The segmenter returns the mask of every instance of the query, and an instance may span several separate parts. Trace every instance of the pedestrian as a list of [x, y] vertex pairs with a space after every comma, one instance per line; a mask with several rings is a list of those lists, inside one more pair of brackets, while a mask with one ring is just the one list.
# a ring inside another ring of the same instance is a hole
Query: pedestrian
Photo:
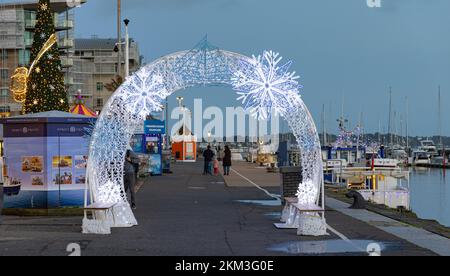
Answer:
[[232, 154], [230, 149], [229, 146], [225, 146], [224, 155], [223, 161], [224, 173], [225, 176], [229, 176], [232, 164]]
[[205, 150], [203, 154], [204, 160], [204, 175], [212, 175], [211, 165], [213, 160], [213, 158], [215, 155], [213, 151], [211, 150], [211, 146], [208, 146], [206, 150]]
[[219, 162], [217, 157], [214, 157], [213, 165], [214, 169], [214, 175], [217, 176], [219, 175]]
[[134, 211], [136, 209], [135, 198], [135, 191], [136, 173], [135, 168], [132, 161], [132, 151], [128, 150], [127, 150], [126, 154], [124, 170], [124, 178], [125, 194], [128, 195], [128, 191], [130, 191], [131, 201], [131, 207]]

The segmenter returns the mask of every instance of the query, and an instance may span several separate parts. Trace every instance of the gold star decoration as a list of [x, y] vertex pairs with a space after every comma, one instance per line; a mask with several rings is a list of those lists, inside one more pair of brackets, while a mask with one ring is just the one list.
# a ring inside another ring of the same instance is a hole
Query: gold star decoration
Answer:
[[46, 3], [44, 3], [41, 5], [41, 9], [45, 11], [45, 9], [46, 11], [48, 7]]
[[41, 71], [41, 70], [38, 66], [35, 70], [37, 74], [38, 72], [38, 75]]

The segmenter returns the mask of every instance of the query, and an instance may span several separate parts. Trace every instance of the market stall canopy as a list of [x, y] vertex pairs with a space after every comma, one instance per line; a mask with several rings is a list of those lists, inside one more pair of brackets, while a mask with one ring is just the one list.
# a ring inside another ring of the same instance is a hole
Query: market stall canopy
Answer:
[[70, 113], [75, 114], [82, 115], [90, 117], [97, 117], [97, 114], [93, 111], [84, 105], [81, 95], [79, 94], [76, 98], [75, 102], [75, 106], [70, 110]]

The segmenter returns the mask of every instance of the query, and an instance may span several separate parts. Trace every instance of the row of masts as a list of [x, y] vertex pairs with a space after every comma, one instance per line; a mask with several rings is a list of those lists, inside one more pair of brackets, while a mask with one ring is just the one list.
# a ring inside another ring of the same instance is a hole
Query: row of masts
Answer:
[[[384, 127], [382, 130], [382, 122], [379, 118], [378, 141], [379, 144], [386, 144], [389, 146], [404, 146], [408, 149], [410, 149], [410, 143], [409, 114], [410, 110], [409, 97], [405, 97], [405, 113], [400, 115], [399, 121], [398, 118], [398, 113], [393, 108], [393, 90], [391, 86], [389, 89], [389, 107], [388, 128], [386, 133]], [[442, 126], [443, 122], [442, 117], [442, 108], [441, 86], [438, 87], [438, 127], [439, 143], [443, 148], [445, 153], [445, 148], [443, 138], [443, 131]], [[326, 105], [323, 103], [321, 121], [322, 119], [322, 145], [328, 145], [332, 142], [326, 125], [327, 118]], [[343, 94], [341, 109], [341, 117], [337, 120], [340, 128], [347, 129], [351, 128], [350, 120], [345, 118], [345, 98]], [[361, 111], [359, 122], [356, 127], [361, 128], [361, 134], [358, 138], [358, 144], [360, 143], [359, 139], [364, 135], [363, 130], [363, 119], [364, 115]], [[397, 124], [398, 120], [400, 124], [400, 134]], [[387, 133], [388, 141], [383, 140]], [[329, 112], [331, 115], [331, 104]]]

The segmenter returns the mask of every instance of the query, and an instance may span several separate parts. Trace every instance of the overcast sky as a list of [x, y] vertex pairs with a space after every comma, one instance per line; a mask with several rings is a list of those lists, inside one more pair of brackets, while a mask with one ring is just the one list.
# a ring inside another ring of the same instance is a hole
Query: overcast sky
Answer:
[[[388, 117], [388, 94], [390, 85], [393, 90], [394, 110], [404, 118], [406, 97], [410, 99], [410, 129], [412, 135], [430, 135], [438, 133], [438, 85], [441, 85], [444, 110], [444, 133], [450, 135], [450, 77], [450, 0], [382, 0], [382, 8], [369, 8], [364, 0], [123, 0], [123, 15], [131, 20], [130, 28], [131, 36], [139, 43], [142, 54], [147, 62], [173, 52], [191, 48], [207, 33], [211, 43], [221, 48], [249, 55], [258, 54], [266, 49], [272, 49], [281, 53], [285, 58], [294, 60], [293, 70], [298, 71], [304, 88], [301, 94], [320, 126], [322, 105], [326, 104], [330, 129], [337, 130], [336, 120], [340, 114], [342, 98], [345, 98], [345, 114], [356, 124], [362, 111], [367, 131], [377, 131], [381, 119], [382, 127], [387, 129]], [[87, 4], [76, 10], [76, 36], [87, 38], [94, 34], [103, 37], [114, 37], [116, 33], [115, 0], [88, 0]], [[222, 88], [202, 88], [181, 92], [189, 105], [197, 98], [203, 97], [208, 105], [233, 106], [237, 104], [233, 91]], [[175, 105], [175, 98], [170, 102]]]

